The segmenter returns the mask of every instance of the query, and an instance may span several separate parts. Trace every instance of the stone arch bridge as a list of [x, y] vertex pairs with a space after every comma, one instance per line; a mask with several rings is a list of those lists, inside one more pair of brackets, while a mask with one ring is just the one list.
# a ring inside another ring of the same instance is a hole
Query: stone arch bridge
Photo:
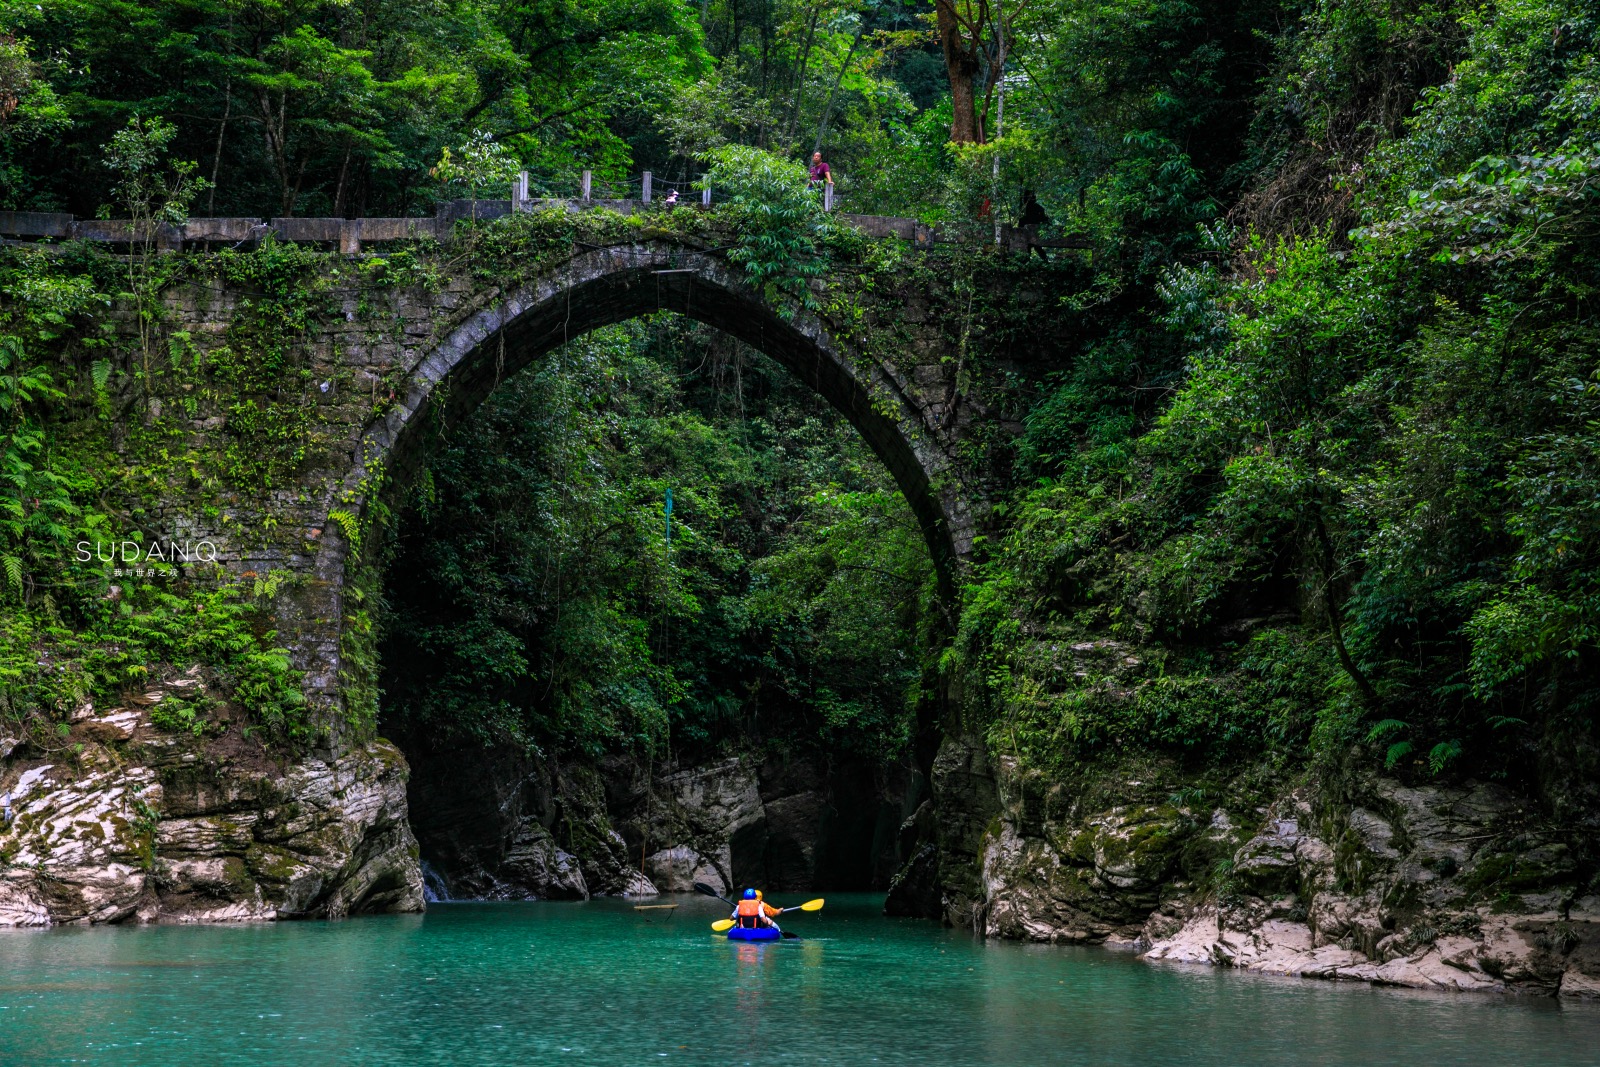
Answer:
[[[61, 725], [83, 754], [76, 764], [0, 736], [0, 786], [14, 797], [18, 818], [0, 824], [0, 852], [16, 858], [0, 874], [0, 925], [180, 917], [197, 920], [321, 916], [422, 906], [418, 845], [408, 821], [406, 757], [372, 732], [377, 667], [366, 597], [382, 580], [382, 540], [398, 496], [448, 428], [470, 413], [508, 375], [593, 328], [660, 311], [686, 314], [769, 354], [843, 413], [887, 466], [919, 520], [949, 603], [1006, 475], [1016, 396], [1060, 359], [1076, 327], [1050, 294], [1078, 284], [1080, 266], [943, 242], [908, 220], [850, 219], [824, 242], [824, 276], [769, 292], [756, 289], [730, 253], [744, 237], [710, 212], [656, 206], [480, 203], [464, 227], [453, 208], [430, 220], [201, 220], [140, 235], [128, 224], [0, 212], [0, 235], [14, 241], [68, 239], [109, 243], [144, 286], [146, 306], [113, 308], [114, 365], [64, 359], [97, 401], [54, 428], [79, 450], [107, 456], [101, 506], [122, 534], [150, 543], [215, 546], [215, 563], [179, 562], [182, 579], [252, 579], [329, 740], [291, 751], [270, 751], [247, 730], [202, 737], [154, 727], [151, 705], [190, 698], [211, 684], [199, 671], [152, 680], [123, 707], [77, 707]], [[971, 843], [947, 849], [950, 872], [971, 867]]]
[[[260, 311], [273, 297], [248, 270], [233, 269], [263, 243], [321, 246], [328, 254], [308, 257], [293, 285], [315, 297], [316, 312], [271, 342], [291, 354], [283, 382], [302, 396], [270, 406], [214, 378], [155, 374], [142, 390], [123, 389], [115, 438], [126, 460], [162, 441], [167, 458], [181, 439], [186, 463], [147, 461], [150, 475], [167, 483], [145, 506], [129, 502], [128, 514], [149, 539], [211, 540], [224, 566], [238, 575], [287, 577], [274, 601], [280, 638], [305, 672], [307, 697], [332, 711], [363, 683], [356, 613], [348, 601], [363, 541], [383, 534], [379, 521], [444, 431], [474, 410], [506, 376], [591, 329], [661, 311], [676, 312], [720, 329], [775, 359], [845, 416], [887, 467], [920, 523], [948, 605], [982, 522], [1014, 427], [1001, 416], [1006, 393], [1054, 343], [1045, 293], [1077, 264], [1035, 265], [1022, 246], [963, 247], [910, 220], [839, 215], [854, 234], [827, 252], [828, 272], [801, 288], [761, 292], [728, 254], [741, 238], [712, 212], [618, 202], [484, 202], [444, 205], [434, 220], [198, 219], [137, 238], [129, 224], [0, 212], [0, 234], [107, 242], [130, 253], [188, 250], [189, 269], [161, 292], [160, 334], [193, 349], [196, 368], [241, 361], [260, 342]], [[267, 425], [275, 420], [300, 426], [297, 457], [261, 484], [237, 477], [239, 464], [283, 444]]]

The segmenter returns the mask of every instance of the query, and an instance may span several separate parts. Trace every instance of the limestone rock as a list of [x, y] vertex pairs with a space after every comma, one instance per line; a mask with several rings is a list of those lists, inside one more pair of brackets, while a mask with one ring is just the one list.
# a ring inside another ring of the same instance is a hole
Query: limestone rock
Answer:
[[691, 836], [727, 842], [737, 833], [763, 819], [764, 811], [756, 775], [741, 759], [729, 759], [712, 764], [683, 770], [664, 776], [658, 786], [688, 823]]
[[[26, 761], [3, 772], [15, 817], [0, 829], [0, 850], [10, 861], [0, 872], [0, 925], [138, 921], [228, 921], [295, 916], [337, 917], [357, 911], [420, 910], [422, 900], [415, 845], [406, 822], [404, 758], [386, 742], [374, 742], [278, 768], [245, 742], [164, 734], [150, 726], [146, 711], [117, 709], [95, 716], [89, 707], [72, 728], [81, 745], [74, 760]], [[135, 704], [142, 710], [159, 702], [159, 689]]]
[[538, 899], [588, 899], [590, 894], [577, 859], [557, 846], [551, 833], [535, 821], [527, 820], [508, 853], [502, 866], [503, 873]]
[[[608, 828], [599, 841], [595, 841], [580, 857], [581, 870], [590, 893], [597, 896], [624, 896], [655, 895], [657, 891], [637, 868], [631, 864], [626, 842], [617, 831]], [[641, 883], [650, 888], [641, 890]]]
[[937, 868], [940, 886], [942, 918], [951, 925], [977, 928], [984, 918], [985, 894], [981, 878], [982, 854], [990, 827], [1000, 806], [995, 769], [991, 766], [985, 742], [979, 737], [947, 736], [942, 740], [932, 768], [932, 786], [935, 799], [934, 821], [940, 860]]
[[15, 927], [48, 926], [51, 922], [51, 913], [37, 886], [37, 879], [33, 872], [12, 873], [8, 871], [6, 876], [0, 879], [0, 927]]
[[1248, 889], [1261, 894], [1274, 894], [1293, 890], [1298, 883], [1299, 873], [1296, 851], [1301, 842], [1298, 819], [1278, 818], [1269, 821], [1265, 829], [1249, 840], [1234, 858], [1233, 876]]
[[[1380, 778], [1365, 785], [1365, 800], [1345, 806], [1327, 805], [1318, 817], [1305, 797], [1290, 795], [1272, 806], [1261, 829], [1235, 854], [1226, 905], [1209, 900], [1191, 908], [1177, 930], [1168, 915], [1156, 914], [1146, 926], [1149, 959], [1203, 961], [1253, 970], [1420, 988], [1468, 991], [1505, 990], [1587, 996], [1600, 969], [1600, 910], [1591, 916], [1585, 900], [1572, 901], [1578, 869], [1565, 842], [1547, 840], [1532, 847], [1507, 848], [1521, 839], [1514, 819], [1528, 807], [1496, 785], [1474, 784], [1411, 787]], [[1287, 908], [1257, 894], [1288, 891]], [[1306, 830], [1309, 820], [1326, 829], [1333, 844]], [[1502, 887], [1491, 905], [1481, 898], [1486, 887]]]
[[673, 893], [692, 893], [694, 882], [703, 882], [724, 895], [730, 890], [729, 883], [714, 862], [687, 846], [679, 845], [653, 853], [646, 858], [644, 868], [650, 882], [662, 892]]
[[1576, 966], [1572, 966], [1564, 973], [1559, 992], [1560, 996], [1581, 999], [1600, 999], [1600, 977], [1586, 973]]
[[931, 841], [921, 846], [894, 875], [886, 896], [884, 908], [885, 915], [930, 919], [941, 919], [941, 905], [938, 875], [938, 849]]
[[815, 884], [817, 864], [816, 850], [825, 799], [821, 791], [807, 790], [766, 801], [763, 806], [765, 839], [763, 843], [763, 876], [760, 880], [776, 886], [810, 886]]
[[[1001, 758], [995, 776], [1002, 811], [984, 830], [976, 866], [980, 902], [968, 924], [988, 936], [1045, 941], [1138, 941], [1148, 960], [1203, 963], [1268, 973], [1455, 991], [1502, 990], [1587, 997], [1600, 992], [1600, 897], [1580, 897], [1584, 869], [1561, 833], [1528, 822], [1535, 805], [1492, 783], [1410, 786], [1372, 775], [1341, 780], [1337, 798], [1310, 784], [1284, 792], [1262, 808], [1184, 806], [1187, 795], [1218, 796], [1211, 788], [1174, 791], [1170, 774], [1136, 773], [1112, 781], [1103, 769], [1081, 783], [1052, 782], [1036, 771], [1020, 772]], [[953, 852], [943, 849], [903, 869], [889, 903], [904, 908], [918, 871], [952, 860]], [[944, 915], [953, 921], [950, 874], [941, 871]]]
[[635, 870], [628, 870], [626, 880], [622, 885], [617, 895], [627, 898], [635, 898], [652, 897], [660, 895], [660, 891], [643, 872]]

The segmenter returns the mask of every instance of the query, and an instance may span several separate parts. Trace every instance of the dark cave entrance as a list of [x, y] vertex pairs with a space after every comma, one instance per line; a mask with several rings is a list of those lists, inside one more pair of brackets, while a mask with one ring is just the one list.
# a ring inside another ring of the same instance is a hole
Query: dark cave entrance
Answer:
[[[688, 892], [696, 879], [724, 886], [757, 886], [772, 891], [884, 891], [901, 863], [899, 832], [917, 798], [911, 787], [913, 773], [903, 766], [826, 768], [810, 761], [768, 762], [733, 770], [723, 761], [673, 768], [646, 787], [637, 761], [615, 756], [598, 767], [533, 759], [487, 748], [431, 745], [425, 739], [399, 734], [395, 738], [413, 764], [408, 794], [412, 824], [436, 895], [458, 898], [561, 899], [644, 893], [638, 871], [660, 892]], [[712, 777], [753, 803], [729, 805], [726, 795], [700, 807], [682, 804]]]

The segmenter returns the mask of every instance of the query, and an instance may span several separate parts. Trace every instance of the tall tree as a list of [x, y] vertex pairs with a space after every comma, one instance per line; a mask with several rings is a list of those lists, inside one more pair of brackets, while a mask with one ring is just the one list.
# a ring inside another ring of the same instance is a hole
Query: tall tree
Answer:
[[[1014, 0], [1010, 4], [994, 0], [935, 0], [935, 23], [949, 79], [952, 104], [951, 141], [958, 144], [983, 143], [987, 140], [988, 116], [1013, 43], [1017, 22], [1027, 7], [1027, 0]], [[980, 81], [984, 89], [980, 107], [978, 88]]]

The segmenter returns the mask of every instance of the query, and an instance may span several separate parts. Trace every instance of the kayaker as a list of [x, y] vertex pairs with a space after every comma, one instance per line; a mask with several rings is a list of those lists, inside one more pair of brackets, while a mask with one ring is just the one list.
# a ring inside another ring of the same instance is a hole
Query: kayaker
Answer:
[[748, 887], [738, 902], [733, 917], [740, 927], [750, 929], [768, 926], [776, 928], [777, 924], [766, 914], [770, 909], [770, 905], [764, 905], [757, 890]]
[[764, 901], [763, 891], [757, 889], [755, 892], [756, 899], [761, 903], [763, 914], [768, 917], [774, 919], [784, 911], [784, 909], [772, 906]]

